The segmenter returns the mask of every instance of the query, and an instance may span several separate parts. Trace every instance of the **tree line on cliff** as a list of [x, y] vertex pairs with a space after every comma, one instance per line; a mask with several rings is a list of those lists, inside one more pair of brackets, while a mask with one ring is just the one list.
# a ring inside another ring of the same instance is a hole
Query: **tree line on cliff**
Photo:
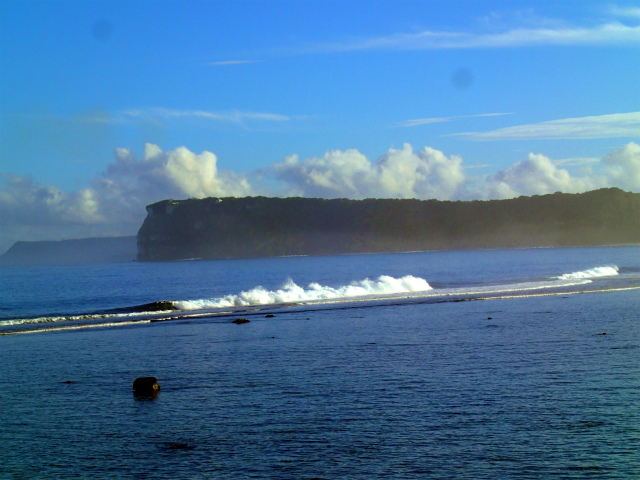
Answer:
[[640, 195], [611, 188], [578, 194], [554, 194], [502, 200], [478, 201], [449, 201], [402, 199], [368, 199], [364, 200], [248, 197], [242, 198], [167, 200], [148, 206], [148, 215], [138, 233], [138, 259], [144, 261], [196, 258], [225, 258], [256, 257], [453, 249], [547, 247], [625, 244], [640, 244]]

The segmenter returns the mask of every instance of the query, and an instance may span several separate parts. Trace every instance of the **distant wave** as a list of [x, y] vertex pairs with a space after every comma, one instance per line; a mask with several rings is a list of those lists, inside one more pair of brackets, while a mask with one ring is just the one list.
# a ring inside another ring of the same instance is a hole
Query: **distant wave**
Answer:
[[558, 277], [553, 277], [561, 280], [582, 279], [586, 279], [599, 277], [610, 276], [618, 275], [619, 268], [614, 265], [610, 266], [605, 266], [597, 267], [583, 271], [581, 271], [564, 274]]
[[311, 283], [306, 289], [299, 286], [290, 278], [281, 289], [273, 291], [259, 286], [236, 295], [227, 295], [223, 297], [209, 299], [178, 301], [173, 303], [179, 310], [191, 310], [209, 308], [217, 308], [294, 303], [361, 297], [373, 295], [388, 295], [433, 290], [426, 280], [410, 275], [399, 278], [384, 275], [375, 280], [366, 279], [336, 288], [321, 285], [317, 283]]

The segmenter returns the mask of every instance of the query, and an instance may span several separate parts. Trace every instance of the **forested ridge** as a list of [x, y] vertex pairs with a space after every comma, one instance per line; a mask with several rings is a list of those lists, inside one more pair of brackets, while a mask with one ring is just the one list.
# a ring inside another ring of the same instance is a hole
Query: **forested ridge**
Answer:
[[138, 234], [138, 259], [143, 261], [174, 260], [189, 258], [231, 258], [427, 250], [640, 244], [640, 194], [625, 192], [615, 187], [578, 194], [556, 194], [489, 201], [451, 201], [400, 199], [369, 199], [365, 200], [255, 197], [191, 199], [182, 201], [166, 200], [147, 207], [148, 214]]

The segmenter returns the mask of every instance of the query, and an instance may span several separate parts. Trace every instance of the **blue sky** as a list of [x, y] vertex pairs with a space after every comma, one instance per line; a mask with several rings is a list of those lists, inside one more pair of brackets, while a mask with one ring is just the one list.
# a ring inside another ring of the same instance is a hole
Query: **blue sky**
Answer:
[[17, 240], [55, 239], [99, 235], [135, 234], [145, 214], [144, 205], [165, 198], [242, 195], [488, 199], [615, 186], [640, 192], [640, 6], [637, 2], [395, 1], [328, 1], [146, 2], [2, 1], [1, 23], [0, 154], [0, 252]]

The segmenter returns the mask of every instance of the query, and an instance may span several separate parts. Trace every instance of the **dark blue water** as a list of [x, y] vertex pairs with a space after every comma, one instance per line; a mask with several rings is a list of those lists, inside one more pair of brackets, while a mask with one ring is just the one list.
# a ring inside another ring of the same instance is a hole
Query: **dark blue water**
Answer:
[[[3, 270], [3, 291], [30, 296], [34, 314], [81, 312], [158, 300], [215, 297], [255, 287], [279, 288], [285, 278], [337, 286], [365, 277], [416, 275], [442, 288], [533, 281], [604, 265], [617, 265], [620, 273], [612, 278], [594, 278], [589, 293], [438, 303], [366, 302], [276, 309], [273, 319], [254, 311], [249, 324], [234, 325], [224, 316], [114, 327], [0, 336], [0, 479], [131, 479], [145, 478], [182, 479], [315, 479], [455, 479], [640, 478], [640, 289], [611, 291], [597, 286], [637, 286], [640, 247], [621, 248], [474, 252], [275, 259], [247, 261], [140, 264]], [[155, 399], [136, 399], [130, 390], [133, 378], [155, 374], [163, 390]], [[20, 308], [17, 300], [5, 309]], [[63, 285], [79, 285], [74, 292]]]

